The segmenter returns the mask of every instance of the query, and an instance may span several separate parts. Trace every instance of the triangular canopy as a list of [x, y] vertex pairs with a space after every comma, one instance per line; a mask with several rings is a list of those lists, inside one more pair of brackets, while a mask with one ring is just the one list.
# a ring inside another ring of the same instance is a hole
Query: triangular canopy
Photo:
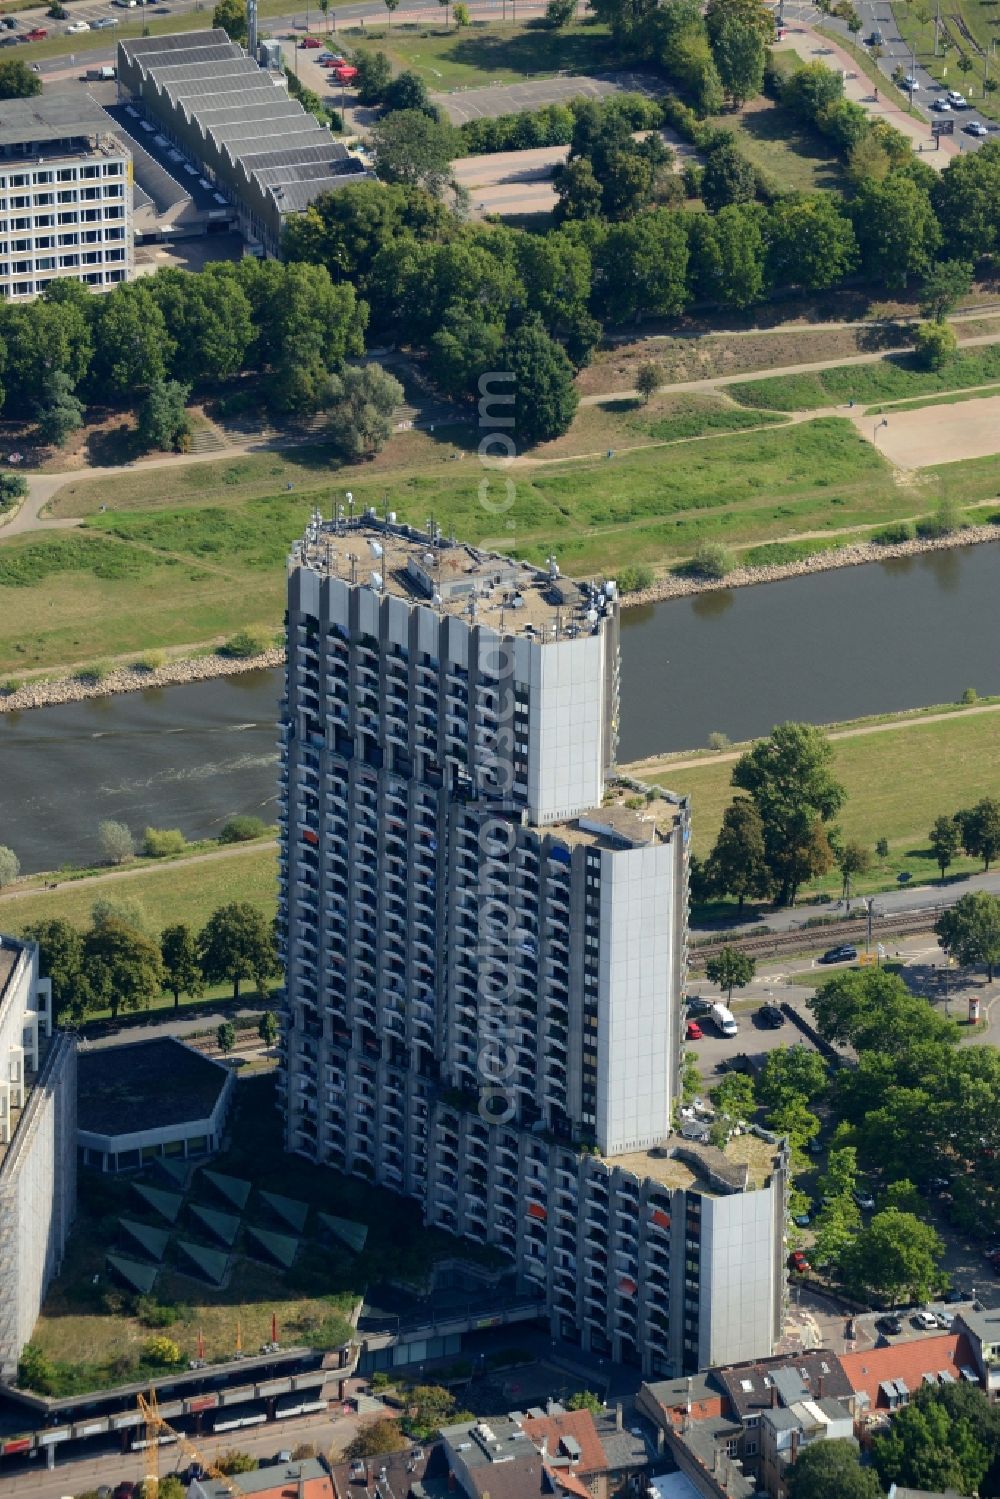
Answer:
[[229, 1202], [240, 1210], [244, 1208], [251, 1192], [251, 1183], [246, 1180], [226, 1175], [205, 1169], [202, 1174], [207, 1181]]
[[188, 1162], [182, 1158], [158, 1157], [155, 1163], [171, 1183], [182, 1188], [186, 1187], [190, 1167]]
[[292, 1199], [269, 1192], [261, 1191], [260, 1197], [276, 1215], [296, 1231], [300, 1232], [304, 1229], [308, 1216], [309, 1208], [307, 1203]]
[[134, 1190], [144, 1203], [172, 1223], [176, 1222], [184, 1199], [182, 1194], [161, 1190], [134, 1181], [133, 1186]]
[[256, 1228], [248, 1225], [247, 1232], [265, 1252], [267, 1256], [286, 1269], [292, 1264], [299, 1246], [299, 1239], [286, 1235]]
[[107, 1264], [126, 1284], [141, 1294], [148, 1294], [152, 1291], [158, 1272], [158, 1267], [140, 1262], [125, 1256], [108, 1253]]
[[318, 1216], [321, 1224], [330, 1234], [358, 1254], [364, 1249], [368, 1233], [368, 1226], [362, 1223], [337, 1217], [320, 1212]]
[[151, 1227], [123, 1217], [119, 1220], [122, 1230], [152, 1258], [158, 1262], [162, 1261], [170, 1236], [168, 1231]]
[[213, 1285], [220, 1286], [225, 1277], [229, 1263], [229, 1256], [223, 1252], [203, 1247], [187, 1241], [178, 1241], [177, 1248], [194, 1266], [199, 1273]]
[[240, 1220], [238, 1216], [210, 1209], [191, 1203], [189, 1209], [192, 1215], [213, 1235], [228, 1247], [232, 1246], [239, 1230]]

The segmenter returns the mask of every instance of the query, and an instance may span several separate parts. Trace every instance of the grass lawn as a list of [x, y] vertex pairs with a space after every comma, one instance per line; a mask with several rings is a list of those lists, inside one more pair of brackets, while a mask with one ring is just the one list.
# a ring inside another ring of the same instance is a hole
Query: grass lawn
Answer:
[[939, 373], [917, 368], [912, 354], [892, 355], [870, 364], [835, 367], [818, 373], [769, 377], [732, 385], [726, 388], [734, 400], [751, 407], [785, 411], [806, 411], [848, 401], [869, 402], [959, 390], [987, 384], [1000, 378], [1000, 347], [1000, 343], [962, 352]]
[[[455, 1238], [421, 1226], [418, 1207], [366, 1183], [283, 1154], [280, 1122], [275, 1108], [273, 1076], [239, 1083], [228, 1151], [209, 1162], [210, 1169], [252, 1180], [253, 1186], [308, 1203], [311, 1211], [296, 1260], [288, 1271], [271, 1268], [244, 1257], [249, 1246], [242, 1227], [234, 1251], [235, 1264], [228, 1283], [219, 1291], [182, 1272], [175, 1245], [178, 1238], [216, 1248], [184, 1204], [153, 1293], [159, 1304], [174, 1307], [178, 1319], [163, 1331], [180, 1346], [184, 1360], [196, 1356], [199, 1330], [210, 1362], [233, 1354], [239, 1322], [243, 1348], [251, 1350], [270, 1338], [272, 1312], [276, 1315], [280, 1342], [336, 1347], [349, 1333], [342, 1317], [370, 1284], [396, 1276], [417, 1284], [438, 1258], [456, 1253]], [[137, 1318], [137, 1297], [115, 1288], [105, 1270], [105, 1253], [116, 1246], [135, 1259], [140, 1255], [121, 1238], [118, 1220], [123, 1214], [158, 1228], [168, 1226], [134, 1197], [128, 1178], [104, 1178], [86, 1171], [81, 1174], [81, 1204], [63, 1268], [47, 1297], [31, 1341], [59, 1367], [61, 1387], [70, 1392], [125, 1382], [150, 1372], [142, 1357], [144, 1344], [156, 1333]], [[367, 1224], [369, 1240], [360, 1255], [319, 1239], [315, 1209]], [[254, 1193], [242, 1215], [243, 1222], [290, 1232], [277, 1223]], [[196, 1175], [186, 1201], [229, 1210]], [[504, 1263], [495, 1251], [468, 1244], [462, 1251], [479, 1262]], [[150, 1174], [150, 1184], [166, 1185], [159, 1176]]]
[[532, 450], [532, 457], [541, 460], [578, 456], [586, 452], [604, 454], [610, 447], [619, 452], [656, 442], [666, 443], [777, 424], [785, 418], [772, 412], [746, 410], [722, 395], [670, 393], [654, 396], [645, 404], [636, 397], [611, 395], [593, 404], [581, 406], [569, 432]]
[[372, 27], [342, 29], [340, 34], [349, 38], [351, 46], [363, 50], [385, 50], [398, 71], [412, 70], [422, 77], [431, 91], [448, 91], [464, 87], [483, 87], [495, 83], [507, 84], [559, 73], [583, 73], [615, 66], [620, 60], [610, 40], [607, 26], [574, 24], [556, 32], [527, 27], [477, 22], [464, 29], [395, 24], [390, 31], [375, 32]]
[[752, 163], [771, 178], [784, 191], [844, 190], [846, 179], [840, 158], [827, 141], [817, 133], [806, 128], [785, 109], [774, 101], [761, 97], [744, 106], [739, 112], [722, 114], [707, 123], [732, 132], [740, 148]]
[[[956, 21], [961, 18], [985, 53], [997, 36], [997, 20], [992, 0], [956, 0], [941, 16], [943, 38], [952, 44], [935, 58], [933, 7], [924, 11], [922, 7], [902, 4], [893, 8], [893, 16], [902, 38], [914, 52], [919, 63], [947, 88], [960, 90], [973, 108], [963, 117], [960, 113], [956, 118], [956, 130], [968, 119], [980, 114], [995, 120], [1000, 118], [1000, 94], [984, 94], [984, 58], [975, 52], [962, 36]], [[957, 66], [963, 53], [973, 62], [972, 70], [964, 72]]]
[[268, 916], [275, 912], [277, 875], [276, 844], [258, 843], [218, 859], [169, 861], [144, 867], [141, 871], [90, 881], [65, 880], [56, 889], [23, 895], [7, 893], [0, 896], [0, 927], [16, 936], [28, 925], [44, 919], [64, 919], [83, 929], [89, 924], [93, 903], [98, 899], [138, 901], [151, 927], [157, 931], [170, 924], [184, 921], [199, 929], [211, 913], [220, 906], [235, 901], [248, 901]]
[[926, 407], [960, 403], [1000, 393], [1000, 385], [973, 388], [969, 390], [956, 392], [945, 395], [934, 395], [909, 401], [895, 402], [867, 407], [865, 415], [876, 416], [888, 412], [907, 411]]
[[[1000, 713], [965, 714], [955, 713], [939, 722], [920, 723], [871, 734], [860, 734], [833, 741], [834, 773], [847, 789], [847, 800], [837, 821], [845, 838], [856, 838], [872, 851], [876, 839], [886, 837], [890, 847], [889, 859], [858, 884], [858, 890], [890, 885], [899, 871], [908, 871], [916, 883], [936, 878], [938, 870], [927, 848], [927, 834], [935, 818], [997, 792], [997, 764], [1000, 757]], [[654, 777], [659, 783], [692, 797], [694, 848], [700, 856], [710, 851], [733, 791], [731, 785], [732, 761], [664, 771]], [[952, 873], [970, 872], [982, 867], [979, 862], [960, 858], [953, 867]], [[839, 890], [839, 876], [836, 872], [811, 888]]]

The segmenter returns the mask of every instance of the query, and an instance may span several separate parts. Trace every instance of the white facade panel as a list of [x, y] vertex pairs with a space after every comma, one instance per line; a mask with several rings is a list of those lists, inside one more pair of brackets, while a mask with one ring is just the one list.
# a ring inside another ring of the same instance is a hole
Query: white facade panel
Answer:
[[773, 1351], [775, 1307], [782, 1290], [776, 1283], [775, 1235], [781, 1232], [780, 1188], [774, 1183], [767, 1187], [720, 1197], [706, 1196], [702, 1199], [702, 1217], [699, 1367], [731, 1364], [767, 1356]]

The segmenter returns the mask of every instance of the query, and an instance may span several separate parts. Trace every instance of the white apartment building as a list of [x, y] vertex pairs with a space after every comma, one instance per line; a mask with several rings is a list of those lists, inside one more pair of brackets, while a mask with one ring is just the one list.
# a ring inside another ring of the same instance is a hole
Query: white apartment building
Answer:
[[0, 938], [0, 1378], [13, 1378], [22, 1348], [30, 1340], [47, 1287], [58, 1270], [75, 1211], [76, 1191], [76, 1044], [70, 1034], [52, 1031], [51, 982], [38, 976], [38, 947], [7, 937]]
[[100, 128], [100, 112], [88, 101], [54, 93], [51, 97], [5, 101], [0, 119], [0, 299], [25, 300], [38, 295], [51, 280], [70, 277], [99, 292], [131, 278], [133, 269], [132, 172], [130, 152], [112, 132]]
[[280, 916], [288, 981], [283, 1080], [288, 1148], [420, 1199], [428, 1222], [505, 1251], [546, 1301], [554, 1333], [651, 1372], [681, 1372], [712, 1360], [768, 1354], [779, 1329], [783, 1289], [784, 1159], [780, 1148], [759, 1140], [753, 1161], [671, 1137], [680, 1063], [686, 954], [689, 809], [681, 797], [613, 778], [619, 702], [619, 616], [615, 584], [592, 586], [427, 534], [369, 517], [360, 522], [313, 523], [293, 553], [289, 570], [287, 698], [282, 721]]

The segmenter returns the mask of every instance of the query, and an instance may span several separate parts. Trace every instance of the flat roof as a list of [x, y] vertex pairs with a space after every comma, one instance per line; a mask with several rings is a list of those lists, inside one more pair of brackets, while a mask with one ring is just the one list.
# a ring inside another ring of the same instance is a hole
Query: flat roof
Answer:
[[612, 612], [612, 599], [589, 584], [575, 581], [520, 560], [405, 526], [376, 520], [374, 516], [325, 522], [315, 515], [302, 540], [293, 544], [291, 567], [305, 566], [320, 574], [373, 588], [469, 621], [490, 626], [505, 635], [526, 635], [544, 643], [598, 632], [600, 620]]
[[781, 1147], [751, 1133], [732, 1137], [724, 1149], [674, 1136], [644, 1150], [602, 1157], [607, 1167], [623, 1169], [640, 1178], [653, 1179], [671, 1190], [694, 1188], [704, 1195], [715, 1196], [728, 1195], [764, 1185], [778, 1164]]
[[78, 1131], [109, 1137], [126, 1136], [209, 1118], [228, 1080], [228, 1069], [172, 1037], [80, 1051], [78, 1059]]
[[0, 940], [1, 944], [0, 949], [0, 1003], [3, 1000], [8, 983], [23, 949], [23, 945], [12, 937], [4, 936]]
[[78, 89], [71, 90], [47, 87], [42, 95], [31, 98], [5, 99], [0, 110], [0, 148], [27, 142], [60, 141], [75, 137], [94, 137], [111, 134], [109, 120], [103, 109], [84, 92]]

